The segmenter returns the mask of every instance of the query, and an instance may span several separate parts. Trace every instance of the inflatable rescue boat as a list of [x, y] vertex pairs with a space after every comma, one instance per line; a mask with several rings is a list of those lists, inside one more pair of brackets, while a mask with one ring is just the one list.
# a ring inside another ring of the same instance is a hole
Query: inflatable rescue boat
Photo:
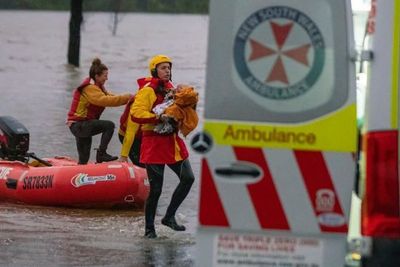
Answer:
[[2, 116], [0, 120], [0, 201], [4, 201], [16, 203], [23, 203], [33, 205], [58, 206], [89, 208], [122, 208], [129, 207], [142, 208], [149, 192], [149, 186], [146, 171], [142, 168], [129, 163], [113, 162], [107, 162], [98, 164], [90, 163], [86, 165], [78, 165], [76, 161], [68, 157], [38, 158], [32, 153], [28, 153], [29, 141], [29, 134], [25, 127], [13, 118], [8, 116]]

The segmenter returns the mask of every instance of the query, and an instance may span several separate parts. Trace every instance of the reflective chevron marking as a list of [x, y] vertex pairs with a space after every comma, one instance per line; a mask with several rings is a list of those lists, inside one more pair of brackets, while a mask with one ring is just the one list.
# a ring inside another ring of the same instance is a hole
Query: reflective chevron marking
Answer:
[[[348, 229], [348, 210], [343, 207], [351, 206], [341, 200], [349, 194], [351, 190], [343, 184], [347, 175], [351, 179], [351, 174], [346, 172], [352, 168], [351, 153], [318, 152], [314, 151], [282, 150], [221, 146], [209, 153], [207, 159], [203, 159], [202, 180], [200, 202], [200, 225], [205, 226], [221, 226], [234, 229], [249, 230], [281, 230], [295, 232], [312, 233], [329, 232], [346, 233]], [[233, 162], [251, 163], [262, 170], [259, 178], [248, 177], [247, 179], [226, 177], [215, 171], [222, 166], [229, 166]]]

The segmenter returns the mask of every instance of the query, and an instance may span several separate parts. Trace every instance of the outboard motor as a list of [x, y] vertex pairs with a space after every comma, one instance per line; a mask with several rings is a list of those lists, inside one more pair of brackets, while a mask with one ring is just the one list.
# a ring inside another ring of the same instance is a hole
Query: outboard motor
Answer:
[[28, 153], [29, 147], [29, 133], [25, 126], [23, 125], [14, 118], [10, 116], [0, 116], [0, 158], [8, 160], [16, 160], [25, 161]]

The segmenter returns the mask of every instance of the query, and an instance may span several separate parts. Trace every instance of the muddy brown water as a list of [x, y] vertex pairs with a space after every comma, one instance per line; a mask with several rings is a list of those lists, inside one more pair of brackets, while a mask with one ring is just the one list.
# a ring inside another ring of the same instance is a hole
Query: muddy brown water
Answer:
[[[153, 55], [161, 53], [169, 55], [173, 60], [173, 82], [194, 85], [201, 95], [198, 110], [201, 118], [203, 112], [208, 16], [189, 15], [123, 14], [115, 37], [111, 34], [112, 15], [108, 13], [86, 13], [82, 29], [81, 50], [81, 68], [75, 68], [66, 64], [67, 56], [69, 12], [19, 11], [0, 11], [0, 116], [9, 115], [19, 120], [30, 131], [30, 151], [41, 157], [49, 157], [59, 155], [77, 157], [74, 138], [65, 125], [65, 120], [73, 90], [87, 74], [93, 57], [99, 56], [109, 68], [109, 79], [105, 87], [114, 93], [136, 92], [136, 78], [148, 75], [147, 60]], [[7, 203], [0, 203], [0, 266], [193, 266], [195, 262], [199, 172], [199, 156], [191, 152], [190, 160], [196, 176], [196, 182], [184, 203], [178, 211], [178, 219], [188, 227], [186, 232], [174, 232], [160, 223], [178, 179], [167, 169], [165, 176], [165, 182], [156, 217], [158, 238], [154, 241], [142, 238], [144, 225], [143, 210], [102, 210], [53, 207], [41, 207]], [[117, 125], [123, 108], [106, 108], [101, 118], [113, 120]], [[109, 148], [109, 153], [117, 155], [121, 147], [115, 132]], [[99, 144], [99, 137], [94, 137], [92, 148]], [[187, 145], [193, 133], [186, 138]], [[95, 154], [92, 149], [91, 161]]]

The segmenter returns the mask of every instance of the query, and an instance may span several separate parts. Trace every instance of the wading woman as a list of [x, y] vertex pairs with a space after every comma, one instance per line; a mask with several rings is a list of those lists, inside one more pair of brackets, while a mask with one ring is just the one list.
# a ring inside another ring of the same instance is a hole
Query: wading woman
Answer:
[[160, 122], [160, 118], [152, 111], [154, 107], [163, 102], [166, 95], [173, 87], [171, 80], [171, 74], [172, 62], [170, 58], [164, 55], [157, 55], [150, 60], [149, 67], [150, 73], [152, 77], [144, 79], [148, 82], [137, 92], [131, 110], [132, 120], [141, 125], [142, 135], [142, 141], [140, 155], [140, 162], [145, 164], [150, 184], [150, 193], [145, 205], [145, 237], [150, 238], [157, 238], [154, 223], [158, 201], [162, 191], [164, 177], [164, 169], [166, 165], [179, 177], [179, 183], [174, 191], [170, 202], [167, 208], [164, 218], [160, 222], [176, 231], [184, 231], [186, 228], [176, 222], [175, 215], [177, 210], [189, 192], [194, 181], [194, 177], [192, 169], [188, 159], [188, 152], [183, 141], [178, 135], [178, 130], [168, 134], [160, 134], [153, 131], [156, 124]]
[[79, 164], [86, 164], [89, 160], [92, 141], [92, 136], [102, 133], [100, 144], [97, 150], [96, 159], [96, 163], [106, 162], [118, 159], [118, 157], [109, 155], [106, 151], [113, 134], [115, 126], [113, 122], [108, 120], [100, 120], [100, 116], [106, 107], [114, 107], [126, 104], [131, 96], [130, 94], [115, 95], [107, 91], [104, 86], [108, 78], [108, 67], [102, 63], [100, 59], [96, 58], [93, 61], [89, 71], [89, 77], [84, 80], [80, 86], [75, 89], [70, 109], [67, 118], [67, 124], [75, 137], [79, 158]]

